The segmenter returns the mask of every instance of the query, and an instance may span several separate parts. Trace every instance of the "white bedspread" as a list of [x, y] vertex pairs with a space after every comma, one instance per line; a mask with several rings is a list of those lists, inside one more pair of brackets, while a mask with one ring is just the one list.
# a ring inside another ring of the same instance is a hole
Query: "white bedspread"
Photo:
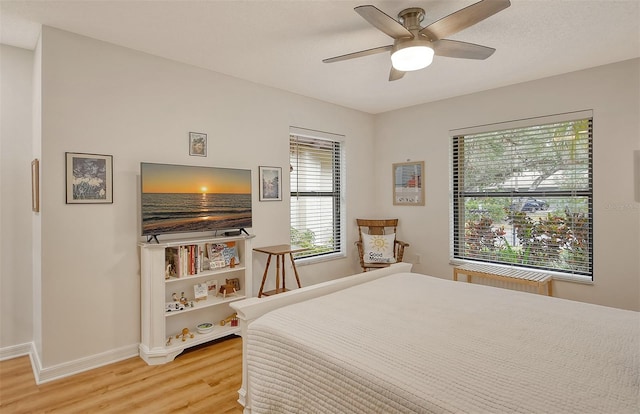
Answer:
[[640, 313], [575, 302], [539, 295], [444, 280], [416, 274], [402, 273], [370, 282], [329, 295], [273, 311], [250, 324], [247, 335], [250, 403], [253, 413], [579, 413], [639, 413]]

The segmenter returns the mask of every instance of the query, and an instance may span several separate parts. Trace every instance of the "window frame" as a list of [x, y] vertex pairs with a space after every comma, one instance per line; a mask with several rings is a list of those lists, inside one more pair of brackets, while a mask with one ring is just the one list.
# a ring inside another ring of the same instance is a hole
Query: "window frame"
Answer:
[[[500, 267], [509, 266], [553, 275], [556, 279], [592, 284], [594, 279], [594, 245], [593, 241], [594, 229], [593, 204], [594, 194], [593, 171], [593, 110], [586, 110], [553, 115], [459, 129], [450, 131], [450, 195], [450, 264], [457, 265], [472, 262], [479, 262]], [[513, 263], [489, 260], [485, 258], [473, 258], [461, 251], [465, 249], [459, 245], [465, 242], [465, 224], [468, 219], [465, 215], [464, 201], [466, 198], [481, 197], [497, 198], [504, 197], [512, 197], [517, 198], [512, 191], [495, 191], [491, 192], [479, 191], [465, 191], [460, 188], [463, 183], [461, 174], [464, 169], [463, 157], [456, 153], [460, 144], [455, 141], [471, 135], [509, 130], [582, 120], [588, 120], [591, 128], [588, 133], [588, 189], [584, 190], [565, 189], [561, 190], [538, 189], [524, 193], [515, 193], [522, 198], [564, 197], [573, 198], [583, 198], [587, 199], [588, 239], [588, 272], [568, 271], [556, 268], [529, 266]]]
[[[326, 141], [332, 144], [333, 169], [332, 174], [332, 190], [323, 192], [307, 191], [294, 191], [294, 180], [291, 173], [293, 162], [290, 167], [289, 185], [290, 203], [290, 228], [293, 228], [293, 210], [291, 206], [294, 198], [305, 197], [315, 197], [320, 196], [333, 198], [332, 207], [333, 236], [337, 241], [333, 251], [319, 254], [304, 252], [294, 254], [294, 259], [298, 265], [303, 265], [338, 259], [346, 257], [346, 250], [345, 243], [346, 239], [345, 226], [346, 207], [345, 202], [345, 144], [343, 135], [335, 134], [297, 127], [290, 127], [289, 136], [290, 163], [293, 149], [292, 140], [293, 136], [311, 141], [316, 140]], [[293, 245], [292, 233], [289, 240]]]

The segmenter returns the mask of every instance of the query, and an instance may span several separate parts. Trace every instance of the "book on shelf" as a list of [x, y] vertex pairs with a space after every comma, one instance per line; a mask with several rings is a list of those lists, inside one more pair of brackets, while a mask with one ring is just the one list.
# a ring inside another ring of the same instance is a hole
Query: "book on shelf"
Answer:
[[165, 250], [165, 254], [166, 276], [171, 277], [176, 277], [180, 278], [201, 273], [202, 269], [202, 255], [200, 245], [185, 245], [183, 246], [177, 246], [167, 247]]
[[204, 270], [213, 270], [223, 268], [229, 266], [232, 262], [237, 265], [240, 261], [236, 242], [233, 241], [229, 242], [217, 243], [193, 244], [167, 247], [165, 250], [165, 263], [166, 269], [165, 278], [175, 277], [180, 278], [200, 274]]

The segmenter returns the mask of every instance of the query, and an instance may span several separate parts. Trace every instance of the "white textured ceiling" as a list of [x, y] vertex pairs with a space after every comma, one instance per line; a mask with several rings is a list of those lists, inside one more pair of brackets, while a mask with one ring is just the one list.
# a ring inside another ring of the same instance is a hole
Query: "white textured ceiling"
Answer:
[[371, 113], [377, 113], [624, 60], [640, 57], [640, 0], [511, 0], [511, 7], [449, 38], [497, 48], [496, 54], [483, 61], [436, 57], [432, 65], [425, 69], [409, 73], [401, 80], [389, 83], [390, 56], [386, 53], [330, 64], [323, 63], [321, 59], [393, 43], [391, 39], [370, 25], [353, 10], [357, 5], [372, 4], [394, 18], [400, 10], [410, 7], [422, 7], [427, 11], [423, 26], [475, 2], [471, 0], [406, 0], [388, 1], [314, 0], [138, 1], [105, 0], [62, 1], [50, 0], [26, 1], [0, 0], [0, 42], [33, 50], [42, 24], [54, 27], [284, 90]]

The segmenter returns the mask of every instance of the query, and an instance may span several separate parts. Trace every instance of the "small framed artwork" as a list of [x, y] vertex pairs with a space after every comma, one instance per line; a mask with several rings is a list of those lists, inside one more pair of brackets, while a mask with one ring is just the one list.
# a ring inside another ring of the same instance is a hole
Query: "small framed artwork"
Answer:
[[34, 159], [31, 163], [32, 192], [32, 212], [39, 212], [39, 159]]
[[191, 132], [189, 134], [189, 156], [200, 156], [207, 157], [207, 134], [203, 133]]
[[209, 291], [208, 290], [208, 286], [206, 282], [204, 283], [199, 283], [194, 285], [194, 297], [196, 301], [205, 300], [208, 298]]
[[281, 201], [282, 199], [281, 177], [282, 171], [281, 167], [275, 167], [259, 166], [259, 201]]
[[219, 287], [218, 280], [210, 280], [205, 282], [207, 286], [208, 295], [209, 294], [211, 294], [215, 296]]
[[90, 154], [66, 152], [66, 204], [84, 204], [113, 203], [113, 157], [109, 155]]
[[393, 204], [397, 205], [425, 206], [424, 185], [424, 161], [419, 162], [413, 162], [397, 163], [393, 164]]

